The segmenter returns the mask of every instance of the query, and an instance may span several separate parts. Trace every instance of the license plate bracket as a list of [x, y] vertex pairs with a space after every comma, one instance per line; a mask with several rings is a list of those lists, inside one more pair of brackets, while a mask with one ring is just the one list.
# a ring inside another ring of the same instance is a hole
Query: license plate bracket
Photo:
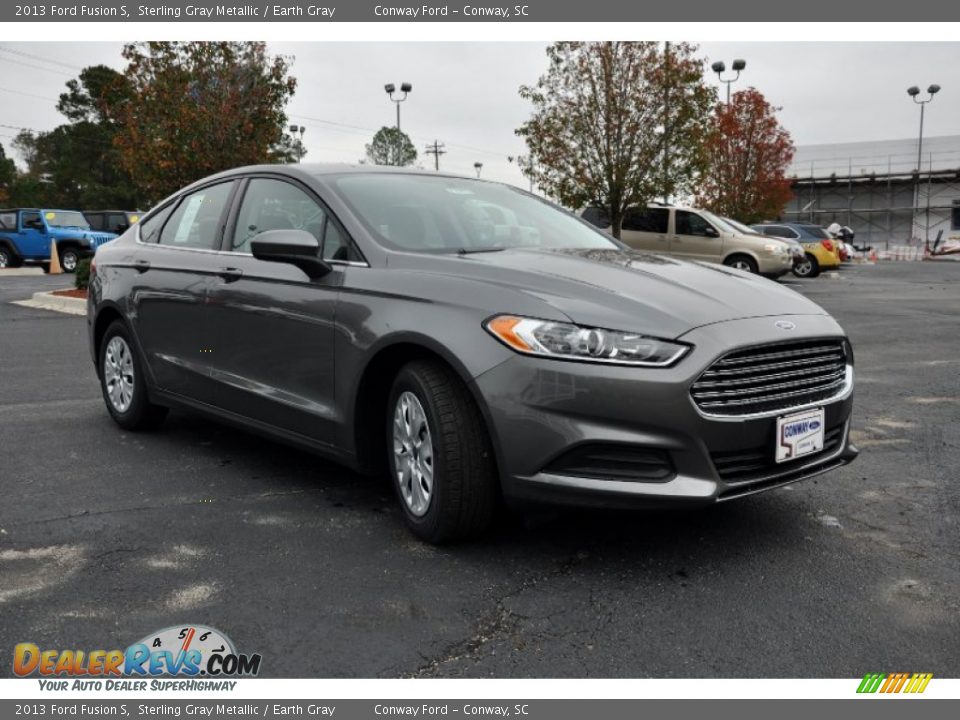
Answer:
[[780, 464], [822, 451], [824, 444], [824, 408], [819, 408], [813, 409], [777, 418], [775, 461]]

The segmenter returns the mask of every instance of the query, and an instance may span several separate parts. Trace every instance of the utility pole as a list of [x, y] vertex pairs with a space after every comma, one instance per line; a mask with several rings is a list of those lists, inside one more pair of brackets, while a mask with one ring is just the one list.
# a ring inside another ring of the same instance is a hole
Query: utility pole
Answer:
[[664, 130], [662, 166], [663, 176], [663, 201], [666, 205], [669, 201], [670, 157], [670, 89], [671, 79], [670, 56], [670, 42], [665, 40], [664, 51], [665, 76], [666, 82], [664, 97]]
[[436, 140], [435, 140], [433, 144], [426, 146], [426, 154], [430, 155], [434, 155], [435, 161], [435, 171], [439, 171], [439, 159], [441, 155], [446, 154], [445, 145]]

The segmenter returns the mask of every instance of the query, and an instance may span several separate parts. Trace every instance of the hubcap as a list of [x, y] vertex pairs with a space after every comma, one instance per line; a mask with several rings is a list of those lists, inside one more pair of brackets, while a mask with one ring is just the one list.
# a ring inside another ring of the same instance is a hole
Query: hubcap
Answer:
[[115, 410], [120, 413], [126, 412], [129, 408], [133, 398], [134, 388], [134, 371], [132, 354], [126, 341], [121, 336], [114, 336], [109, 342], [106, 349], [104, 359], [103, 380], [110, 403]]
[[6, 268], [8, 264], [8, 258], [6, 253], [0, 250], [0, 268]]
[[808, 261], [797, 266], [796, 271], [797, 275], [806, 276], [811, 272], [812, 268], [812, 264]]
[[434, 459], [431, 435], [425, 412], [418, 398], [411, 392], [405, 391], [398, 398], [394, 413], [393, 434], [394, 467], [401, 496], [409, 511], [417, 517], [423, 516], [429, 508], [432, 496], [434, 473]]
[[77, 256], [74, 254], [69, 252], [64, 255], [63, 260], [63, 269], [69, 271], [75, 270], [78, 263]]
[[738, 260], [733, 263], [734, 268], [746, 271], [750, 271], [750, 264], [742, 260]]

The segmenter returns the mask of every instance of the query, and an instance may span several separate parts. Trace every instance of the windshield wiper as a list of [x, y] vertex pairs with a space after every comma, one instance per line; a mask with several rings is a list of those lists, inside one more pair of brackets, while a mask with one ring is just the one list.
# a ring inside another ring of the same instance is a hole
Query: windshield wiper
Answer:
[[469, 248], [460, 248], [456, 253], [460, 255], [465, 255], [478, 253], [495, 252], [503, 251], [509, 248], [504, 247], [494, 247]]

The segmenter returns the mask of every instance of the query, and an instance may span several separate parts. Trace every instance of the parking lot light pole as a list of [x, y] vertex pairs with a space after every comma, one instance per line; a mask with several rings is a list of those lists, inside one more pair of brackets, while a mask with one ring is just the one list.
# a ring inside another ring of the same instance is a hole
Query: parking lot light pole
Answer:
[[[925, 99], [918, 99], [921, 92], [919, 86], [912, 86], [906, 90], [915, 103], [920, 105], [921, 110], [920, 117], [920, 123], [918, 145], [917, 180], [915, 197], [916, 196], [915, 208], [919, 207], [922, 165], [922, 149], [925, 105], [932, 101], [935, 95], [940, 91], [941, 87], [936, 84], [932, 84], [927, 89], [928, 97]], [[929, 245], [929, 196], [925, 231], [925, 243]]]
[[[290, 134], [292, 134], [296, 143], [297, 160], [298, 164], [302, 162], [303, 150], [303, 136], [306, 130], [305, 126], [293, 124], [289, 128]], [[295, 136], [299, 133], [299, 139]]]
[[724, 79], [723, 74], [727, 68], [723, 61], [714, 62], [711, 67], [713, 71], [717, 73], [718, 77], [721, 82], [726, 84], [726, 102], [729, 106], [731, 95], [731, 84], [739, 79], [741, 71], [745, 69], [746, 65], [746, 61], [742, 59], [734, 59], [731, 69], [737, 73], [732, 78]]
[[482, 162], [476, 161], [473, 166], [476, 171], [477, 177], [479, 179], [481, 175], [483, 164]]
[[384, 88], [390, 100], [396, 104], [396, 129], [397, 133], [396, 144], [396, 160], [395, 164], [399, 167], [401, 158], [401, 150], [402, 146], [400, 132], [401, 125], [400, 120], [400, 104], [406, 100], [408, 95], [412, 90], [412, 84], [408, 83], [402, 83], [399, 91], [403, 93], [402, 97], [393, 97], [397, 87], [391, 83], [387, 83]]

